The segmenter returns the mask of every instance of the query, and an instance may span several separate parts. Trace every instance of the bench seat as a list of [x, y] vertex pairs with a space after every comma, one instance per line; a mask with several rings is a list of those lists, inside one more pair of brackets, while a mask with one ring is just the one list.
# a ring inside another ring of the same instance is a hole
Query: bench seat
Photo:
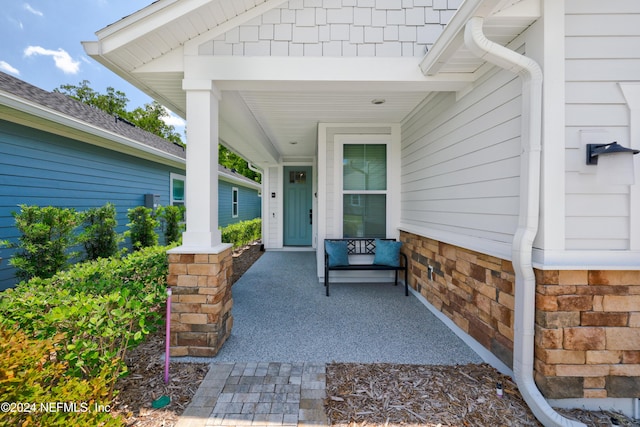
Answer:
[[[326, 249], [326, 242], [336, 242], [347, 241], [347, 251], [348, 255], [375, 255], [376, 245], [375, 243], [376, 239], [370, 238], [344, 238], [342, 239], [325, 239], [324, 273], [324, 284], [326, 291], [326, 296], [329, 296], [329, 271], [395, 271], [395, 285], [398, 286], [398, 271], [404, 271], [405, 296], [408, 296], [408, 260], [406, 254], [400, 252], [400, 265], [396, 266], [388, 265], [382, 265], [370, 263], [366, 264], [360, 263], [345, 265], [329, 266], [329, 256]], [[379, 239], [381, 240], [396, 241], [393, 239]]]

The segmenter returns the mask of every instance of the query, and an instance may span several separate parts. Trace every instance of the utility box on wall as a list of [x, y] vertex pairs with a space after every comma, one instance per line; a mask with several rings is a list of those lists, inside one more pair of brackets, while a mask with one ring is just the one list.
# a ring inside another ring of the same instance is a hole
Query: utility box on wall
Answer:
[[157, 209], [160, 205], [160, 195], [154, 194], [145, 194], [144, 197], [144, 206], [148, 208]]

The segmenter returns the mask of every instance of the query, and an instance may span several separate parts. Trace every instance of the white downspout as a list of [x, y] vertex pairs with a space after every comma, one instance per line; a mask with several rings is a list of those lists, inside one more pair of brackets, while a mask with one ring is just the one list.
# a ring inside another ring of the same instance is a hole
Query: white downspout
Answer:
[[553, 409], [544, 398], [536, 386], [533, 376], [534, 364], [535, 278], [532, 263], [532, 251], [534, 239], [538, 230], [539, 215], [541, 138], [542, 116], [542, 87], [543, 75], [540, 67], [535, 61], [487, 39], [483, 33], [483, 17], [473, 17], [466, 24], [464, 38], [466, 47], [475, 55], [502, 68], [518, 74], [523, 79], [522, 98], [522, 115], [520, 195], [520, 203], [518, 227], [513, 239], [512, 248], [512, 260], [516, 278], [514, 324], [514, 355], [513, 368], [515, 380], [524, 399], [538, 420], [545, 426], [585, 427], [584, 424], [564, 418]]

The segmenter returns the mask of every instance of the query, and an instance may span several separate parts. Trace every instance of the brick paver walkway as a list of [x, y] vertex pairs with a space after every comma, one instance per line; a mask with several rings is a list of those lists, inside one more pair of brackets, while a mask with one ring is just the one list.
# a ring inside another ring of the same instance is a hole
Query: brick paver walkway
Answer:
[[178, 421], [175, 427], [184, 427], [283, 426], [328, 426], [323, 404], [325, 396], [326, 373], [325, 364], [301, 363], [261, 363], [214, 363], [189, 405]]

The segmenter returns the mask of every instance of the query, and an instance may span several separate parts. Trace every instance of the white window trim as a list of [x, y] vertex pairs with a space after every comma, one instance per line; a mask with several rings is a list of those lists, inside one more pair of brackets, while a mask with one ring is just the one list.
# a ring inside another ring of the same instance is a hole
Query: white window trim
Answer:
[[[399, 192], [395, 189], [399, 186], [399, 176], [397, 179], [392, 171], [399, 171], [399, 168], [393, 169], [399, 157], [394, 142], [395, 139], [393, 133], [391, 135], [387, 134], [368, 134], [346, 135], [335, 135], [334, 140], [334, 163], [335, 167], [334, 174], [335, 190], [334, 194], [335, 218], [334, 228], [340, 236], [344, 236], [343, 221], [344, 208], [343, 205], [343, 194], [386, 194], [386, 237], [392, 238], [397, 237], [397, 232], [399, 212], [399, 200], [395, 198]], [[371, 190], [365, 191], [343, 190], [343, 156], [345, 144], [385, 144], [387, 149], [387, 183], [386, 190]]]
[[173, 206], [175, 202], [174, 198], [173, 185], [174, 180], [179, 180], [183, 181], [184, 185], [184, 199], [181, 201], [184, 206], [186, 206], [186, 176], [184, 175], [174, 173], [170, 173], [170, 189], [169, 193], [170, 205]]
[[238, 187], [232, 187], [232, 197], [231, 204], [232, 210], [231, 215], [232, 213], [232, 218], [237, 218], [239, 215], [239, 191]]

